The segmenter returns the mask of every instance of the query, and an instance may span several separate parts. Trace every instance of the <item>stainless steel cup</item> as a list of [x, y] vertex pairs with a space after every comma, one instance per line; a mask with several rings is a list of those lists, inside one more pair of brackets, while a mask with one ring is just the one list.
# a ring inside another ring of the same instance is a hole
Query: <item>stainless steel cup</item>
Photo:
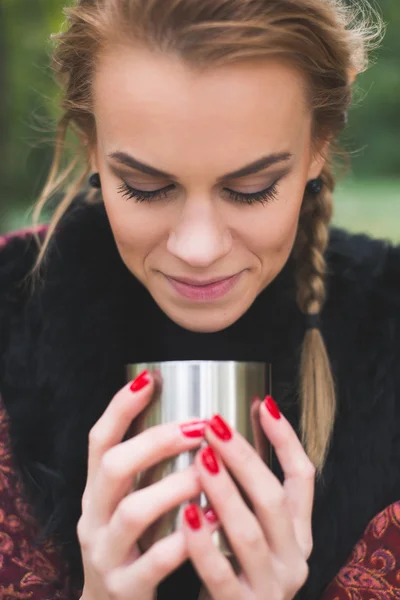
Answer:
[[[149, 405], [133, 422], [124, 439], [126, 439], [156, 425], [174, 421], [186, 421], [194, 418], [209, 419], [215, 414], [219, 414], [249, 441], [269, 465], [269, 445], [260, 427], [257, 410], [252, 409], [252, 398], [257, 397], [263, 399], [266, 394], [270, 392], [270, 365], [262, 362], [210, 361], [190, 360], [131, 364], [127, 366], [127, 381], [133, 379], [146, 368], [153, 373], [156, 380], [155, 392]], [[155, 483], [171, 473], [185, 469], [192, 464], [196, 450], [184, 453], [166, 460], [137, 475], [133, 485], [136, 490]], [[153, 543], [175, 531], [180, 526], [184, 504], [162, 516], [148, 528], [139, 541], [139, 546], [142, 552], [146, 551]], [[225, 555], [229, 556], [233, 554], [223, 530], [219, 529], [213, 534], [215, 543]], [[209, 503], [203, 492], [198, 498], [192, 499], [203, 508]], [[243, 497], [249, 503], [242, 490]]]

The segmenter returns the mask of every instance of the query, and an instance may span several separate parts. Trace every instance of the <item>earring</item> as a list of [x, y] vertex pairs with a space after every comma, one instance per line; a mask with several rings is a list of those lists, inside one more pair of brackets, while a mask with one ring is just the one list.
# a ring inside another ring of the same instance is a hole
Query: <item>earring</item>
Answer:
[[99, 189], [101, 188], [101, 183], [99, 173], [95, 173], [90, 176], [89, 181], [90, 185], [94, 188]]
[[307, 183], [306, 190], [309, 194], [317, 195], [322, 191], [323, 183], [322, 179], [319, 176], [319, 178], [311, 180]]

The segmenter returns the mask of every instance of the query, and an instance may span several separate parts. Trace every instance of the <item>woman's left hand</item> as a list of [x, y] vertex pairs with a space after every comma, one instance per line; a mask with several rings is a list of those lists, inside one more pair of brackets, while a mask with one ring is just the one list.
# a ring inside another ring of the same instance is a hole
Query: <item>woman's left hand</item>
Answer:
[[[204, 517], [195, 504], [191, 504], [186, 508], [183, 529], [185, 533], [189, 556], [192, 562], [213, 600], [291, 600], [309, 577], [307, 561], [312, 551], [312, 533], [311, 522], [314, 492], [315, 468], [307, 456], [294, 430], [270, 399], [267, 404], [273, 409], [269, 411], [265, 403], [258, 400], [261, 426], [274, 448], [283, 470], [285, 478], [283, 486], [255, 450], [237, 431], [231, 430], [219, 416], [213, 418], [206, 429], [206, 439], [209, 445], [197, 453], [195, 462], [200, 474], [202, 488], [216, 513], [229, 541], [240, 568], [238, 576], [229, 561], [214, 544], [208, 528], [204, 527]], [[251, 502], [254, 512], [249, 509], [227, 469], [228, 468]]]

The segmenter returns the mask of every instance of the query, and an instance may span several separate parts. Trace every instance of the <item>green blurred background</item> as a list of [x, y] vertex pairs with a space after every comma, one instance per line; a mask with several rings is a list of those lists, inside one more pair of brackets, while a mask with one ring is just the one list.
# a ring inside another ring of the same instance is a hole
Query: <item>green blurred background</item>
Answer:
[[[24, 226], [30, 222], [29, 210], [38, 195], [49, 168], [52, 150], [52, 134], [49, 119], [53, 124], [59, 113], [57, 105], [59, 96], [48, 65], [51, 48], [48, 36], [60, 28], [63, 21], [62, 7], [66, 5], [66, 0], [0, 0], [0, 233]], [[387, 26], [386, 34], [369, 70], [358, 78], [355, 108], [350, 111], [349, 124], [342, 141], [352, 157], [352, 166], [348, 175], [340, 182], [335, 197], [335, 222], [353, 231], [361, 231], [400, 242], [400, 0], [377, 0], [375, 4]]]

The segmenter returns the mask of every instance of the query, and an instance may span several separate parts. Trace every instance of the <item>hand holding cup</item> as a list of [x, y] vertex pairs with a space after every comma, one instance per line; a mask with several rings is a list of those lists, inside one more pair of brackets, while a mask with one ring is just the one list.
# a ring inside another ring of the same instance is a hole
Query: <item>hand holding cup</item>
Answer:
[[[135, 437], [122, 441], [129, 425], [149, 403], [154, 391], [154, 380], [149, 373], [144, 373], [117, 393], [89, 433], [89, 457], [87, 481], [82, 500], [82, 514], [77, 527], [78, 538], [81, 546], [85, 580], [82, 600], [152, 600], [157, 587], [163, 579], [182, 564], [188, 557], [184, 533], [180, 530], [158, 541], [143, 555], [136, 542], [147, 528], [165, 512], [199, 495], [201, 489], [199, 475], [196, 467], [192, 466], [181, 472], [174, 473], [162, 480], [141, 490], [132, 490], [132, 483], [136, 474], [172, 456], [198, 447], [202, 443], [204, 432], [204, 422], [192, 421], [185, 423], [172, 422], [160, 425], [142, 432]], [[217, 528], [215, 524], [206, 525], [211, 531]]]

